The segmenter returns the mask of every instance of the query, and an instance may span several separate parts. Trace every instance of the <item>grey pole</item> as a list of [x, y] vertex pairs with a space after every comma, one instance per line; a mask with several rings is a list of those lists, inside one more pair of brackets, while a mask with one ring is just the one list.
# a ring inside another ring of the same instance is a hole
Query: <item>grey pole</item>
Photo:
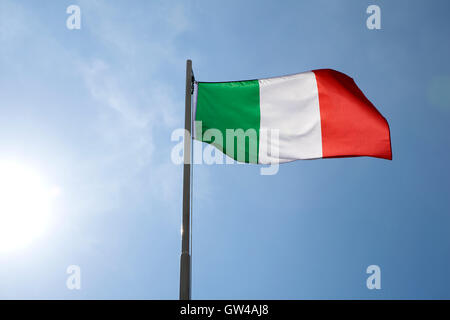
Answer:
[[191, 300], [191, 268], [190, 245], [190, 193], [191, 166], [190, 162], [191, 160], [191, 100], [193, 79], [192, 64], [192, 60], [187, 60], [186, 65], [186, 82], [185, 105], [185, 125], [184, 148], [183, 184], [183, 203], [182, 226], [181, 232], [182, 236], [182, 249], [180, 261], [180, 289], [179, 296], [180, 300]]

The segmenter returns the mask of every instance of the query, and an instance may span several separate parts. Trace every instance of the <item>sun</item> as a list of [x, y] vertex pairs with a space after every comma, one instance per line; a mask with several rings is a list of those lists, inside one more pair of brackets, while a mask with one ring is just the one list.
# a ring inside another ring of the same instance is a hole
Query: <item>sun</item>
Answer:
[[54, 198], [57, 193], [57, 189], [47, 186], [42, 178], [37, 172], [30, 168], [13, 162], [0, 161], [0, 253], [14, 251], [27, 246], [44, 233], [49, 224], [51, 216], [52, 203]]

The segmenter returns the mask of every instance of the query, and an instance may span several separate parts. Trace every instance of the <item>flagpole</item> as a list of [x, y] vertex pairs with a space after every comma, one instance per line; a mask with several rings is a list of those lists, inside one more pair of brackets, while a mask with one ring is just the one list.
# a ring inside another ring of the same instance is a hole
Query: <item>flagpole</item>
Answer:
[[186, 64], [186, 81], [185, 104], [185, 125], [184, 148], [183, 184], [183, 199], [182, 226], [181, 230], [182, 240], [182, 244], [180, 262], [180, 283], [179, 300], [191, 300], [191, 267], [190, 244], [190, 210], [191, 188], [191, 124], [191, 96], [193, 92], [193, 82], [192, 61], [187, 59]]

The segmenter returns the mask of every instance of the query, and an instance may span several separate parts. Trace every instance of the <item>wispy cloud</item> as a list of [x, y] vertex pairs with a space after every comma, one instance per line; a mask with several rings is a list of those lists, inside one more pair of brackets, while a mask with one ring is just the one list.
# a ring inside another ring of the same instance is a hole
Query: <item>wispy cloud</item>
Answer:
[[107, 162], [119, 163], [127, 169], [128, 175], [122, 178], [123, 184], [136, 183], [136, 178], [146, 185], [157, 201], [164, 201], [165, 205], [172, 206], [179, 195], [179, 171], [170, 161], [170, 132], [177, 126], [182, 125], [182, 114], [176, 110], [183, 110], [183, 92], [175, 94], [174, 81], [166, 76], [167, 72], [184, 65], [184, 56], [180, 55], [176, 48], [177, 37], [188, 29], [185, 7], [180, 3], [174, 6], [165, 6], [161, 9], [142, 15], [136, 12], [137, 18], [145, 18], [145, 22], [132, 28], [120, 24], [121, 12], [108, 6], [104, 1], [87, 4], [91, 17], [89, 29], [95, 40], [109, 52], [114, 52], [108, 59], [100, 55], [87, 61], [83, 61], [80, 67], [87, 89], [100, 108], [99, 113], [98, 130], [110, 147]]
[[[73, 150], [79, 149], [80, 157], [71, 161], [77, 162], [65, 165], [78, 168], [76, 180], [91, 197], [83, 195], [83, 210], [90, 206], [99, 210], [108, 210], [121, 205], [117, 194], [140, 187], [149, 189], [154, 199], [170, 206], [179, 195], [179, 170], [170, 161], [170, 134], [173, 129], [182, 125], [184, 100], [183, 93], [176, 86], [178, 77], [173, 76], [173, 70], [179, 70], [181, 80], [183, 77], [185, 56], [177, 48], [179, 37], [192, 28], [187, 17], [189, 9], [184, 2], [171, 3], [161, 2], [155, 4], [145, 2], [144, 6], [127, 6], [127, 11], [106, 1], [79, 1], [82, 17], [81, 30], [70, 31], [65, 29], [65, 12], [61, 12], [61, 31], [50, 30], [50, 25], [37, 13], [12, 1], [1, 1], [0, 20], [1, 64], [23, 69], [33, 66], [33, 61], [14, 58], [19, 53], [25, 55], [30, 49], [30, 40], [35, 58], [43, 69], [45, 64], [53, 74], [53, 83], [70, 74], [72, 79], [64, 79], [67, 83], [63, 89], [69, 93], [73, 87], [85, 94], [78, 103], [83, 103], [80, 117], [89, 117], [79, 130], [92, 130], [91, 142], [98, 148], [87, 154], [82, 152], [87, 146], [78, 144], [67, 146]], [[78, 41], [78, 45], [71, 47], [54, 35], [64, 31]], [[42, 78], [36, 77], [32, 81], [41, 82]], [[82, 79], [80, 84], [69, 81]], [[158, 183], [162, 188], [149, 187]], [[48, 83], [47, 88], [52, 91], [52, 83]]]

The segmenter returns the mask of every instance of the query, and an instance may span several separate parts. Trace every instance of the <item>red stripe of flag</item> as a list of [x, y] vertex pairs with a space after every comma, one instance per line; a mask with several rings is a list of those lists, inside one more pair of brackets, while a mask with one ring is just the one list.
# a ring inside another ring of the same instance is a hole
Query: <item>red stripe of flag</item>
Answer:
[[322, 137], [322, 149], [324, 158], [333, 157], [364, 156], [370, 156], [392, 160], [391, 146], [389, 125], [385, 118], [381, 115], [371, 102], [367, 99], [351, 78], [344, 74], [330, 69], [313, 70], [315, 75], [318, 87], [321, 123]]

